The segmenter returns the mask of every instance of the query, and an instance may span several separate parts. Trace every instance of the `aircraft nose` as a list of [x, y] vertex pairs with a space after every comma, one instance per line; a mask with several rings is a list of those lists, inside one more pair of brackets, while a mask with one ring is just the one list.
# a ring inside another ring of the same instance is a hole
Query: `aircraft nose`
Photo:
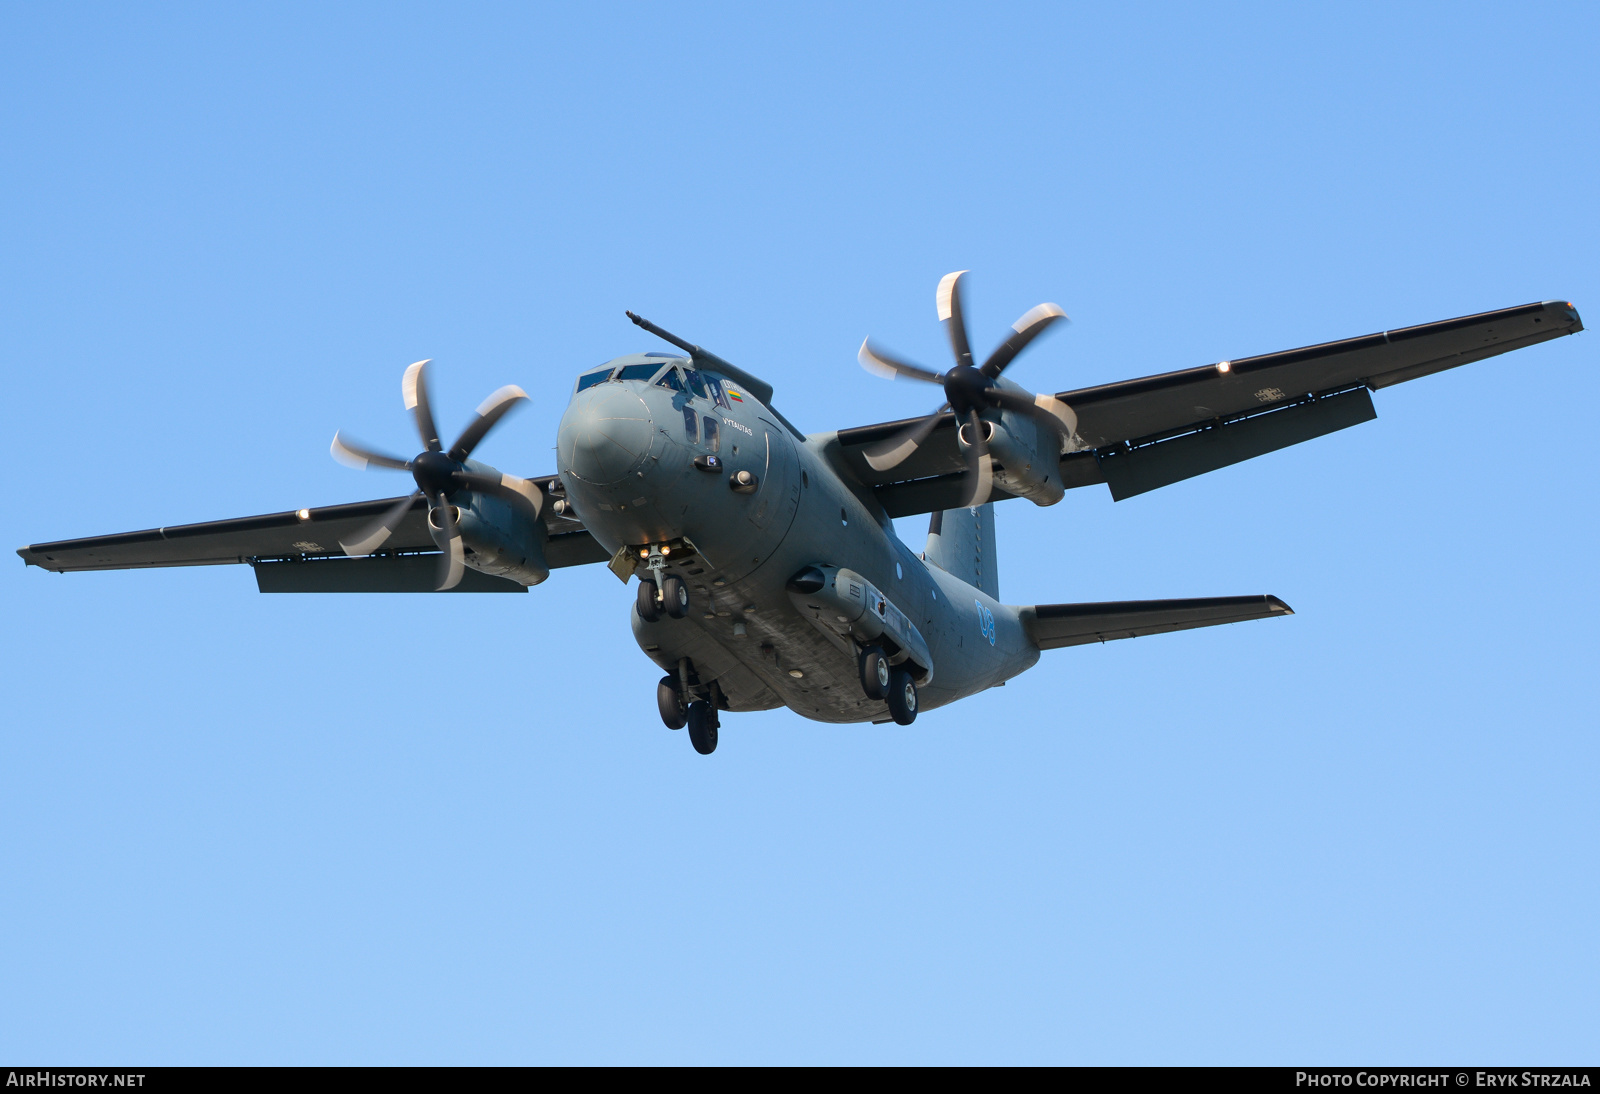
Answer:
[[618, 482], [639, 466], [650, 451], [654, 430], [648, 407], [640, 396], [619, 383], [603, 383], [577, 394], [564, 415], [558, 434], [558, 463], [561, 470], [587, 482], [602, 486]]

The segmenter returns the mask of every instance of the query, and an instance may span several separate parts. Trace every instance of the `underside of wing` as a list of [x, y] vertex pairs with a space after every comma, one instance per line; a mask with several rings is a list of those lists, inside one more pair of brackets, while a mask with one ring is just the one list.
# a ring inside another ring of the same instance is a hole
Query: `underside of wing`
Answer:
[[[391, 498], [29, 545], [16, 552], [27, 564], [58, 572], [245, 563], [254, 566], [261, 591], [434, 591], [433, 563], [439, 551], [428, 530], [426, 501], [418, 496], [399, 520], [380, 551], [368, 557], [349, 558], [340, 543], [355, 538], [405, 498]], [[550, 535], [544, 553], [550, 569], [607, 560], [609, 556], [575, 518], [548, 511], [544, 518]], [[515, 582], [470, 571], [459, 591], [518, 591], [524, 587]], [[533, 480], [541, 490], [548, 490], [551, 477]]]
[[[1067, 489], [1105, 482], [1118, 500], [1375, 418], [1369, 392], [1583, 330], [1580, 317], [1571, 303], [1548, 301], [1056, 394], [1077, 415], [1077, 435], [1085, 448], [1062, 457], [1061, 473]], [[916, 452], [895, 467], [879, 472], [868, 463], [864, 451], [912, 426], [915, 418], [843, 430], [828, 442], [838, 464], [875, 494], [890, 516], [903, 516], [961, 505], [964, 458], [957, 445], [954, 417], [947, 412]], [[994, 501], [1012, 496], [996, 490]]]
[[1229, 597], [1025, 606], [1021, 611], [1023, 626], [1036, 645], [1043, 650], [1293, 614], [1291, 608], [1274, 596]]

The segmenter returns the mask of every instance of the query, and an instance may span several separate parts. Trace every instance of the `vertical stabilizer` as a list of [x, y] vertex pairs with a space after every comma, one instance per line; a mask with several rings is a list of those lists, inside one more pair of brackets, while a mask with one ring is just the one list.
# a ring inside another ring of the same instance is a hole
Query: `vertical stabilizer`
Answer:
[[926, 561], [973, 585], [995, 600], [999, 600], [995, 533], [993, 519], [993, 502], [977, 508], [966, 508], [934, 512], [931, 517], [925, 555]]

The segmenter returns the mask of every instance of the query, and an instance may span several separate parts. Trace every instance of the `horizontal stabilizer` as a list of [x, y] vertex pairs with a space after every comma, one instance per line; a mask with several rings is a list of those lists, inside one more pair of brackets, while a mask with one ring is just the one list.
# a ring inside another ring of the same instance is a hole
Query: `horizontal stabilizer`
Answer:
[[1026, 606], [1020, 610], [1022, 624], [1035, 644], [1042, 650], [1292, 614], [1292, 610], [1276, 596], [1249, 596]]

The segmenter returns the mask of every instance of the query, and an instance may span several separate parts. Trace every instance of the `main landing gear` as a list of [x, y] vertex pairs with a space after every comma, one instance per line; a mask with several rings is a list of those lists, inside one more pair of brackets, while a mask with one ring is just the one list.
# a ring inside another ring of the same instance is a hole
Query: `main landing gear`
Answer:
[[[686, 663], [680, 666], [680, 678], [665, 675], [658, 683], [657, 695], [659, 714], [667, 728], [676, 730], [687, 726], [689, 739], [697, 753], [710, 755], [717, 747], [720, 723], [718, 708], [721, 704], [720, 690], [714, 682], [702, 688], [694, 680], [693, 670]], [[697, 691], [705, 691], [707, 698], [694, 697]], [[685, 702], [686, 693], [691, 697]]]
[[886, 653], [879, 647], [869, 647], [861, 653], [859, 665], [862, 688], [867, 698], [876, 701], [886, 701], [894, 721], [901, 725], [910, 725], [915, 719], [918, 705], [915, 681], [905, 668], [892, 666]]

